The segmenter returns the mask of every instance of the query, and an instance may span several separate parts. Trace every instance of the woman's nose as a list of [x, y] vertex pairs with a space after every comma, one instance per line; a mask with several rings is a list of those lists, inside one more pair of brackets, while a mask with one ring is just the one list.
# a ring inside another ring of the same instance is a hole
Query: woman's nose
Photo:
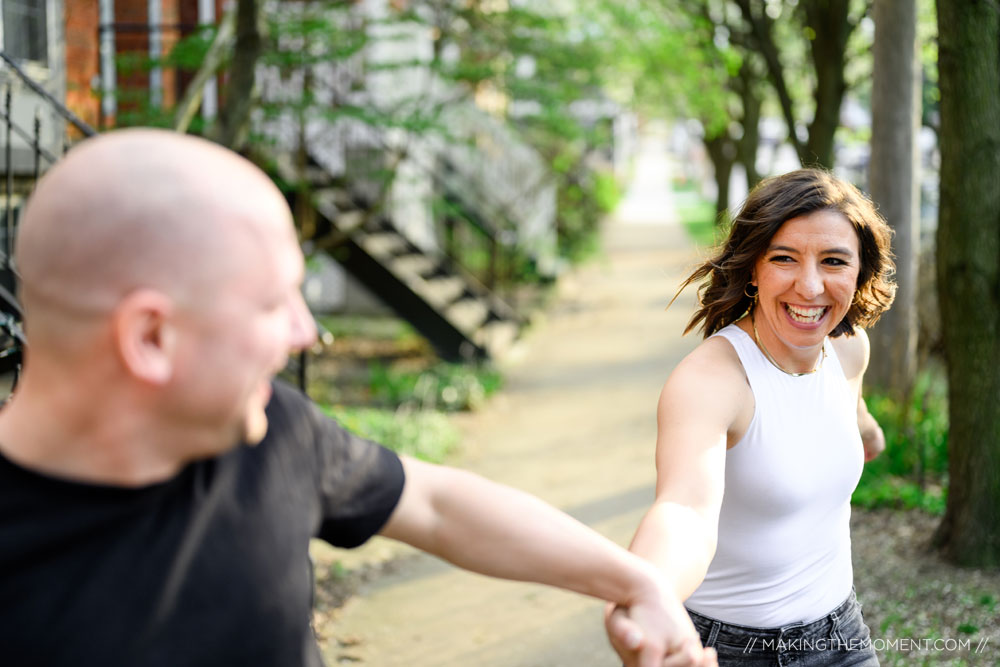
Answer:
[[797, 279], [796, 284], [797, 292], [807, 299], [811, 299], [823, 293], [824, 287], [822, 277], [817, 269], [810, 267], [803, 267]]

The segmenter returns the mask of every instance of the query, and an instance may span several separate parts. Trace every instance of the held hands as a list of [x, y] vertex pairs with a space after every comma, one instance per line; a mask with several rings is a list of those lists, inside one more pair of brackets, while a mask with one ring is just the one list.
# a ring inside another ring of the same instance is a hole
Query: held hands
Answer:
[[624, 667], [717, 667], [717, 656], [713, 648], [704, 649], [687, 613], [681, 604], [671, 596], [664, 596], [661, 600], [651, 603], [636, 603], [629, 608], [608, 604], [605, 610], [605, 625], [611, 645], [622, 660]]

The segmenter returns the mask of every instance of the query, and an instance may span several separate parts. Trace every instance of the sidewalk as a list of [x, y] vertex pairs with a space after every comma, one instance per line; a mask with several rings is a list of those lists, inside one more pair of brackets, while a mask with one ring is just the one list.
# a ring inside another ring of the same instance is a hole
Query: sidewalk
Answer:
[[[605, 256], [561, 281], [559, 295], [543, 322], [528, 332], [520, 358], [505, 369], [506, 386], [482, 411], [456, 419], [464, 435], [462, 455], [454, 464], [538, 495], [621, 544], [626, 544], [653, 497], [656, 400], [660, 387], [675, 364], [698, 343], [697, 337], [680, 335], [694, 308], [695, 291], [686, 291], [668, 311], [665, 307], [698, 256], [675, 219], [669, 193], [670, 166], [660, 137], [643, 141], [632, 188], [605, 229]], [[382, 667], [582, 667], [617, 664], [604, 637], [600, 602], [541, 586], [497, 581], [462, 571], [377, 537], [358, 554], [337, 553], [338, 558], [388, 558], [406, 554], [399, 567], [366, 587], [321, 628], [327, 665], [358, 664]]]

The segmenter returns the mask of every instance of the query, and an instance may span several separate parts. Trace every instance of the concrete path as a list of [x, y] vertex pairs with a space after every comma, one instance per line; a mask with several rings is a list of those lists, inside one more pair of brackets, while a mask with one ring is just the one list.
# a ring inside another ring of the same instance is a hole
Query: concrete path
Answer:
[[[606, 228], [605, 256], [561, 281], [558, 299], [542, 321], [528, 333], [520, 358], [505, 369], [506, 387], [480, 412], [458, 418], [465, 444], [457, 465], [534, 493], [621, 544], [626, 544], [653, 496], [654, 479], [655, 407], [660, 387], [676, 362], [699, 342], [695, 336], [679, 336], [693, 309], [695, 294], [689, 289], [669, 310], [665, 310], [679, 283], [699, 257], [676, 222], [669, 193], [670, 166], [663, 136], [644, 139], [632, 188]], [[542, 586], [496, 581], [458, 570], [424, 554], [410, 554], [395, 571], [366, 586], [321, 631], [328, 665], [361, 664], [382, 667], [582, 667], [617, 664], [604, 636], [599, 602]], [[380, 537], [366, 547], [369, 552], [399, 553]]]

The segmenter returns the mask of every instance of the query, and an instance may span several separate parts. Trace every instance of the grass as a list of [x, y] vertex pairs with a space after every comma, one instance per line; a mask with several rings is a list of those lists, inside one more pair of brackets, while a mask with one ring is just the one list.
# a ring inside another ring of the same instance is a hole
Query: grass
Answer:
[[325, 413], [334, 418], [346, 429], [360, 436], [378, 443], [398, 453], [437, 463], [458, 445], [460, 434], [444, 413], [430, 411], [414, 411], [322, 405], [321, 407]]
[[[966, 595], [954, 596], [948, 584], [920, 582], [918, 590], [911, 585], [900, 599], [885, 602], [891, 609], [872, 630], [875, 646], [884, 665], [954, 665], [959, 666], [987, 664], [980, 653], [989, 647], [989, 627], [984, 631], [984, 624], [989, 623], [993, 609]], [[926, 599], [929, 594], [943, 597], [949, 610], [948, 616], [967, 619], [950, 623], [935, 609], [928, 609]], [[980, 596], [986, 599], [993, 599], [993, 593]], [[914, 605], [920, 606], [921, 611], [914, 615]]]

